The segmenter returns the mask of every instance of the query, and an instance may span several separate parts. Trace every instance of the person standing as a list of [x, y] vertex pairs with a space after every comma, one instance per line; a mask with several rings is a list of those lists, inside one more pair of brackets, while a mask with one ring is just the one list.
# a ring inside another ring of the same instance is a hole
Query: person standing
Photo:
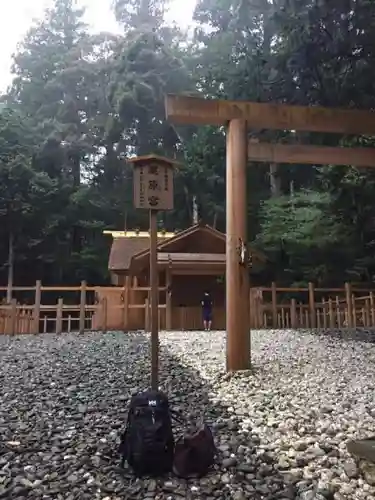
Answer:
[[204, 294], [203, 299], [201, 302], [202, 307], [202, 311], [203, 321], [204, 330], [207, 331], [211, 329], [212, 321], [212, 302], [210, 294], [207, 290]]

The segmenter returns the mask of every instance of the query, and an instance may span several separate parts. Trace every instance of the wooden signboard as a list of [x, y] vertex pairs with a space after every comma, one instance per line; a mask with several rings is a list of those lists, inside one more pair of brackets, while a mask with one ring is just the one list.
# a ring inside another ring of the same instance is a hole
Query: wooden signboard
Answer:
[[173, 165], [158, 161], [156, 158], [148, 163], [141, 162], [134, 165], [134, 202], [135, 208], [154, 210], [173, 210]]
[[176, 162], [154, 155], [149, 155], [130, 159], [129, 161], [134, 166], [134, 202], [135, 208], [148, 209], [150, 218], [150, 277], [151, 299], [151, 387], [156, 391], [159, 387], [159, 350], [158, 327], [158, 274], [157, 251], [157, 212], [160, 210], [169, 210], [173, 209], [173, 172]]

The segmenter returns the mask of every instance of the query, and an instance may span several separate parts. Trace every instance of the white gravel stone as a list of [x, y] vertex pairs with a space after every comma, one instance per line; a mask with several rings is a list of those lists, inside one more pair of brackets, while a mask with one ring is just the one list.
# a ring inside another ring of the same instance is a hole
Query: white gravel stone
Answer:
[[181, 498], [230, 499], [366, 499], [375, 498], [375, 483], [371, 470], [359, 468], [346, 451], [346, 440], [372, 436], [374, 425], [375, 344], [313, 335], [306, 331], [252, 331], [253, 371], [231, 375], [225, 373], [225, 335], [221, 332], [170, 332], [161, 334], [161, 388], [167, 392], [174, 408], [183, 412], [193, 423], [202, 417], [211, 424], [219, 450], [218, 464], [208, 477], [186, 483], [175, 478], [135, 480], [129, 471], [119, 471], [117, 449], [120, 434], [125, 422], [129, 397], [133, 393], [147, 388], [149, 368], [149, 336], [141, 333], [129, 334], [44, 335], [0, 338], [0, 437], [0, 498], [57, 500], [128, 499], [177, 499]]

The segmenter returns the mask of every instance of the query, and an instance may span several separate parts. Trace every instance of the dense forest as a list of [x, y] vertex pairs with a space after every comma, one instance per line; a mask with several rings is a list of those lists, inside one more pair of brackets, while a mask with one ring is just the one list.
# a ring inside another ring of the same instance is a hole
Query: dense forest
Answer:
[[[83, 279], [95, 284], [108, 283], [107, 262], [110, 240], [102, 234], [103, 229], [147, 228], [147, 219], [141, 211], [134, 210], [132, 200], [132, 169], [125, 161], [130, 155], [154, 152], [180, 160], [184, 164], [175, 177], [175, 211], [161, 215], [159, 225], [171, 231], [191, 225], [193, 198], [197, 199], [201, 220], [225, 230], [225, 130], [212, 127], [174, 127], [165, 120], [164, 99], [166, 92], [224, 98], [371, 109], [375, 107], [375, 3], [370, 0], [198, 0], [194, 14], [194, 32], [188, 36], [176, 25], [167, 25], [164, 19], [166, 0], [114, 0], [113, 6], [122, 34], [101, 33], [92, 35], [83, 22], [83, 13], [72, 0], [55, 0], [54, 5], [29, 31], [13, 57], [13, 82], [1, 98], [0, 119], [0, 283], [6, 284], [10, 268], [15, 284], [26, 285], [40, 279], [46, 284], [74, 284]], [[286, 284], [310, 282], [333, 285], [346, 281], [371, 282], [375, 273], [375, 178], [374, 171], [349, 167], [251, 164], [248, 176], [248, 209], [249, 231], [253, 244], [267, 255], [268, 261], [262, 280]], [[372, 145], [373, 137], [352, 138], [320, 134], [289, 134], [257, 130], [252, 133], [263, 140], [319, 144]]]

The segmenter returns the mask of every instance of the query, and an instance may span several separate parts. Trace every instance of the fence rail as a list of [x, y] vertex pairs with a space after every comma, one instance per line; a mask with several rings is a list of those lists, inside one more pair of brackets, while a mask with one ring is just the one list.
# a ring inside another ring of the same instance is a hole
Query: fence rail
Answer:
[[[148, 297], [149, 287], [94, 287], [82, 282], [80, 286], [72, 287], [43, 286], [39, 280], [33, 287], [13, 287], [12, 291], [13, 297], [10, 303], [0, 303], [0, 334], [31, 334], [53, 332], [82, 332], [86, 330], [97, 330], [106, 331], [110, 329], [149, 329], [149, 321], [150, 315]], [[278, 287], [273, 282], [271, 287], [252, 288], [249, 299], [251, 328], [338, 328], [375, 327], [375, 289], [354, 287], [347, 283], [341, 288], [317, 288], [311, 283], [306, 287]], [[167, 292], [165, 303], [159, 305], [159, 328], [164, 329], [199, 329], [201, 322], [201, 312], [199, 307], [174, 307]], [[213, 328], [225, 329], [225, 311], [223, 307], [215, 307]], [[130, 292], [143, 292], [139, 303], [131, 303]], [[10, 291], [7, 287], [0, 287], [0, 295]], [[159, 287], [159, 292], [166, 292], [167, 287]], [[117, 297], [118, 303], [114, 302], [112, 297]]]
[[[374, 293], [373, 289], [367, 288], [354, 288], [347, 282], [343, 288], [315, 288], [311, 282], [306, 288], [296, 287], [277, 287], [274, 282], [270, 288], [261, 287], [255, 290], [250, 297], [250, 303], [252, 326], [259, 328], [342, 328], [375, 327], [375, 316]], [[271, 294], [268, 302], [266, 294]], [[301, 294], [305, 295], [301, 301]], [[279, 303], [280, 294], [282, 297]], [[300, 295], [297, 299], [296, 295]]]

